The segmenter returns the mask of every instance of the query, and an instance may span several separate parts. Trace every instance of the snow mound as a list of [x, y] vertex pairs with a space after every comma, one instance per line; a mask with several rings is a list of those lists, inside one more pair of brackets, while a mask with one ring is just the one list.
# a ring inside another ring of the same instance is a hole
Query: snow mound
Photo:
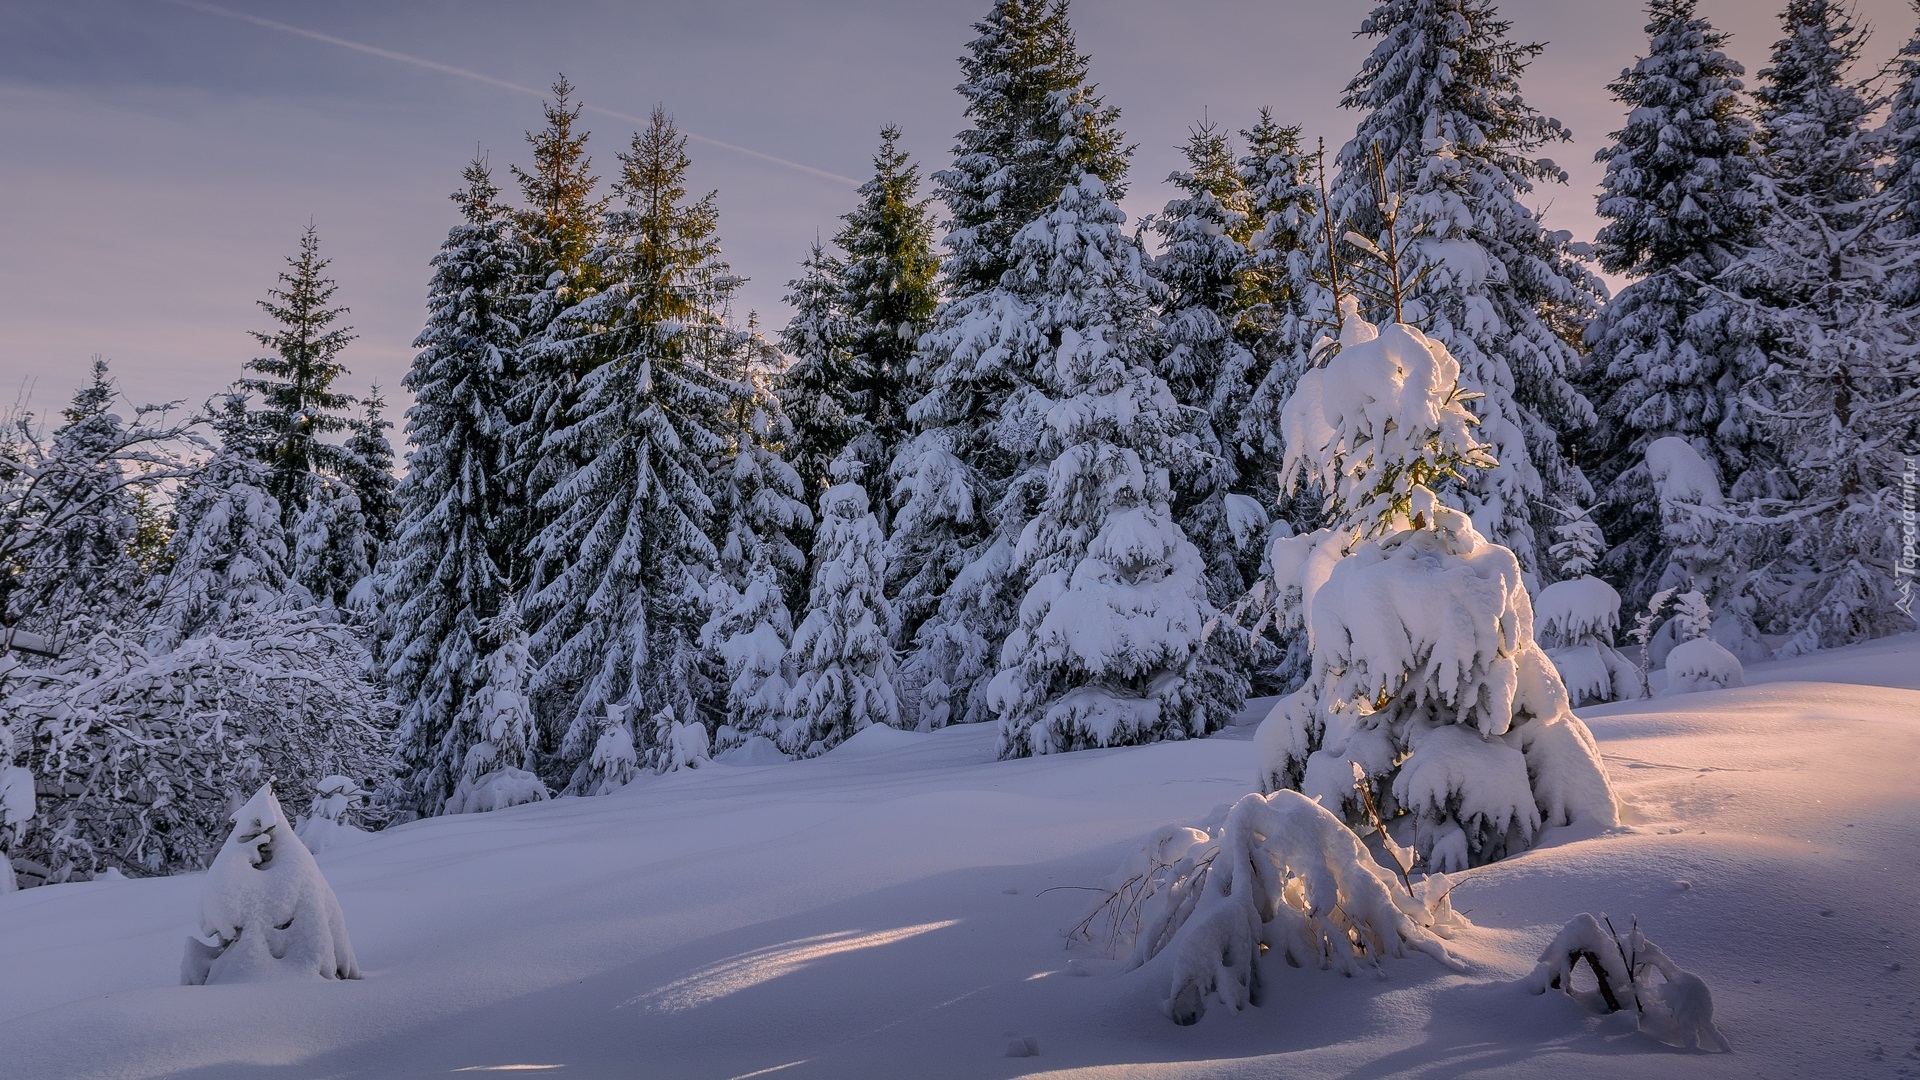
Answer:
[[1710, 637], [1699, 637], [1679, 643], [1669, 652], [1666, 661], [1668, 681], [1660, 696], [1666, 697], [1699, 691], [1744, 686], [1744, 668], [1736, 656]]
[[361, 977], [338, 901], [311, 855], [287, 820], [268, 783], [232, 816], [234, 828], [209, 869], [200, 907], [200, 934], [189, 939], [180, 972], [186, 985], [308, 977], [355, 979]]
[[448, 800], [444, 811], [449, 814], [480, 813], [549, 799], [547, 786], [531, 772], [509, 766], [504, 766], [477, 778], [462, 780]]
[[884, 725], [875, 724], [857, 731], [827, 753], [838, 758], [857, 757], [903, 749], [919, 745], [926, 739], [927, 733], [904, 730]]
[[724, 751], [714, 758], [715, 763], [733, 766], [760, 766], [780, 764], [793, 760], [791, 756], [781, 751], [773, 740], [763, 735], [753, 735], [741, 744]]

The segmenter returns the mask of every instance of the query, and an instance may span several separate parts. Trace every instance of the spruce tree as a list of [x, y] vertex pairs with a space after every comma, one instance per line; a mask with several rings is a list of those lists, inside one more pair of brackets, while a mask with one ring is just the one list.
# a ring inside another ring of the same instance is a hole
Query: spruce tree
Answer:
[[917, 433], [896, 455], [891, 470], [898, 508], [889, 554], [903, 637], [913, 648], [902, 672], [925, 726], [990, 718], [972, 690], [991, 673], [1000, 643], [1013, 625], [1018, 588], [1008, 583], [1013, 545], [1044, 491], [1043, 476], [1030, 467], [1037, 435], [1014, 406], [1031, 391], [1033, 351], [1041, 346], [1035, 314], [1045, 290], [1037, 283], [1002, 276], [1013, 266], [1012, 237], [1049, 211], [1065, 189], [1092, 174], [1118, 199], [1129, 152], [1116, 128], [1117, 110], [1105, 106], [1086, 77], [1088, 60], [1076, 47], [1063, 0], [997, 0], [961, 61], [965, 80], [959, 88], [971, 126], [957, 137], [953, 167], [935, 174], [936, 186], [951, 215], [943, 273], [949, 290], [908, 372], [923, 393], [908, 413]]
[[1317, 502], [1309, 496], [1282, 499], [1277, 478], [1285, 447], [1280, 421], [1282, 409], [1307, 363], [1311, 346], [1320, 332], [1317, 322], [1330, 317], [1315, 306], [1326, 302], [1325, 289], [1316, 285], [1312, 269], [1322, 197], [1316, 174], [1317, 159], [1303, 151], [1299, 126], [1281, 126], [1265, 108], [1254, 127], [1242, 132], [1247, 150], [1239, 162], [1239, 181], [1245, 190], [1251, 235], [1247, 239], [1250, 255], [1244, 286], [1249, 295], [1242, 323], [1255, 359], [1251, 374], [1259, 380], [1232, 431], [1241, 460], [1241, 486], [1269, 512], [1275, 511], [1297, 531], [1318, 526]]
[[329, 306], [338, 286], [324, 272], [330, 261], [319, 256], [317, 229], [309, 224], [279, 281], [257, 305], [279, 324], [278, 330], [251, 334], [274, 355], [253, 359], [245, 366], [259, 375], [238, 382], [245, 391], [260, 395], [262, 405], [253, 418], [261, 442], [259, 451], [269, 468], [268, 486], [291, 523], [305, 507], [316, 471], [345, 476], [353, 469], [352, 455], [344, 447], [324, 437], [349, 429], [350, 419], [341, 412], [355, 403], [351, 396], [333, 389], [336, 379], [347, 372], [337, 357], [354, 336], [350, 327], [335, 324], [349, 309]]
[[849, 344], [849, 330], [843, 307], [843, 267], [816, 239], [784, 299], [795, 313], [781, 334], [781, 347], [789, 359], [776, 384], [780, 405], [793, 427], [787, 458], [799, 476], [806, 500], [813, 501], [830, 483], [829, 466], [856, 439], [870, 431], [867, 404], [868, 387], [858, 371]]
[[794, 680], [786, 701], [787, 718], [777, 740], [784, 752], [814, 757], [872, 724], [899, 726], [900, 712], [894, 684], [893, 609], [884, 592], [885, 566], [884, 542], [863, 487], [855, 482], [842, 482], [821, 495], [819, 536], [812, 554], [813, 572], [806, 617], [795, 633], [787, 662]]
[[771, 568], [786, 595], [803, 599], [807, 570], [805, 544], [810, 543], [813, 520], [802, 477], [782, 451], [795, 445], [794, 428], [776, 391], [782, 356], [758, 331], [757, 316], [750, 312], [746, 329], [733, 332], [716, 327], [712, 339], [717, 347], [711, 367], [726, 395], [716, 420], [726, 442], [713, 475], [718, 573], [735, 592], [743, 588], [761, 562]]
[[287, 572], [291, 561], [281, 508], [269, 489], [272, 473], [249, 455], [231, 445], [223, 445], [207, 463], [186, 481], [176, 501], [177, 524], [169, 548], [170, 569], [165, 577], [150, 583], [156, 608], [156, 645], [164, 650], [203, 632], [220, 628], [248, 616], [273, 612], [288, 602], [290, 592], [295, 603], [308, 599]]
[[1878, 103], [1848, 78], [1865, 37], [1842, 4], [1829, 0], [1790, 0], [1759, 97], [1765, 155], [1761, 182], [1765, 219], [1755, 248], [1721, 276], [1738, 298], [1740, 329], [1767, 343], [1769, 366], [1746, 395], [1777, 458], [1769, 479], [1735, 495], [1748, 511], [1750, 544], [1742, 559], [1752, 568], [1762, 630], [1791, 635], [1783, 648], [1788, 655], [1908, 629], [1913, 621], [1895, 607], [1895, 570], [1901, 558], [1898, 478], [1902, 456], [1920, 434], [1920, 409], [1913, 389], [1920, 377], [1914, 313], [1892, 304], [1885, 282], [1900, 268], [1914, 266], [1920, 243], [1887, 227], [1896, 214], [1897, 189], [1878, 188], [1874, 175], [1882, 139], [1866, 125]]
[[983, 699], [1000, 721], [999, 754], [1010, 757], [1205, 735], [1237, 714], [1247, 689], [1245, 669], [1226, 668], [1201, 645], [1205, 623], [1213, 616], [1204, 561], [1174, 520], [1169, 480], [1181, 455], [1182, 412], [1166, 382], [1156, 374], [1145, 252], [1119, 228], [1124, 219], [1099, 178], [1089, 174], [1066, 188], [1048, 214], [1015, 235], [1011, 279], [1033, 283], [1018, 314], [1024, 326], [1009, 342], [1010, 362], [1022, 364], [1033, 389], [1010, 404], [1004, 437], [1026, 432], [1039, 444], [1016, 484], [1033, 491], [1035, 511], [1009, 549], [1008, 584], [1024, 593]]
[[[1539, 114], [1521, 98], [1519, 78], [1543, 46], [1512, 41], [1491, 0], [1385, 0], [1365, 19], [1360, 32], [1378, 41], [1342, 98], [1343, 107], [1364, 111], [1355, 137], [1342, 148], [1329, 211], [1340, 228], [1374, 241], [1383, 227], [1374, 163], [1382, 164], [1386, 189], [1401, 199], [1403, 224], [1423, 226], [1410, 274], [1430, 267], [1403, 314], [1446, 345], [1463, 366], [1462, 386], [1483, 396], [1473, 405], [1498, 465], [1468, 478], [1463, 494], [1468, 511], [1490, 541], [1512, 548], [1528, 575], [1540, 574], [1553, 502], [1587, 504], [1591, 488], [1568, 454], [1567, 442], [1593, 426], [1593, 409], [1570, 381], [1580, 362], [1575, 346], [1597, 302], [1601, 285], [1570, 255], [1568, 234], [1545, 230], [1537, 212], [1522, 202], [1541, 183], [1565, 183], [1565, 173], [1538, 151], [1571, 136], [1559, 122]], [[1395, 311], [1371, 310], [1373, 321], [1391, 321]]]
[[463, 173], [465, 186], [451, 196], [463, 215], [433, 260], [426, 326], [414, 343], [418, 351], [404, 383], [416, 401], [406, 415], [410, 450], [407, 475], [396, 491], [399, 519], [381, 577], [390, 630], [382, 651], [385, 677], [400, 711], [395, 788], [388, 801], [425, 817], [439, 813], [464, 774], [469, 749], [452, 723], [466, 713], [487, 648], [486, 629], [509, 605], [519, 563], [514, 525], [520, 512], [508, 483], [510, 463], [519, 446], [508, 408], [516, 389], [516, 360], [521, 338], [516, 294], [524, 250], [483, 160], [474, 160]]
[[577, 403], [547, 441], [559, 459], [583, 463], [545, 489], [540, 510], [552, 517], [536, 540], [537, 554], [553, 571], [541, 580], [528, 605], [537, 670], [533, 688], [559, 700], [562, 757], [581, 764], [576, 782], [596, 777], [590, 754], [606, 737], [607, 707], [616, 705], [642, 758], [659, 763], [667, 749], [654, 739], [661, 715], [681, 725], [699, 721], [697, 703], [707, 698], [697, 634], [708, 618], [705, 578], [720, 556], [711, 535], [715, 510], [709, 468], [728, 446], [718, 419], [739, 395], [739, 386], [720, 375], [710, 349], [727, 332], [719, 320], [737, 280], [719, 260], [713, 195], [687, 200], [685, 140], [662, 109], [620, 157], [619, 206], [608, 214], [605, 242], [589, 257], [603, 283], [601, 290], [561, 314], [539, 347], [539, 363], [553, 370], [582, 370]]
[[354, 488], [335, 477], [315, 476], [309, 489], [308, 501], [290, 531], [293, 576], [321, 606], [340, 612], [347, 610], [349, 597], [371, 573], [373, 557], [369, 524]]
[[[859, 188], [860, 204], [843, 218], [844, 225], [833, 240], [843, 254], [839, 276], [846, 345], [857, 375], [872, 445], [861, 450], [868, 476], [879, 479], [898, 448], [912, 432], [908, 412], [916, 397], [907, 371], [918, 340], [930, 321], [938, 301], [938, 261], [933, 251], [930, 199], [919, 199], [919, 168], [898, 145], [900, 129], [890, 124], [881, 130], [881, 146], [873, 159], [874, 176]], [[888, 529], [890, 505], [881, 498], [876, 508], [884, 532]]]
[[[1916, 31], [1896, 56], [1892, 71], [1895, 82], [1885, 127], [1888, 158], [1883, 166], [1882, 179], [1892, 203], [1889, 225], [1892, 240], [1908, 240], [1920, 235], [1920, 31]], [[1920, 267], [1905, 267], [1894, 270], [1889, 283], [1890, 299], [1897, 306], [1910, 309], [1920, 306]]]
[[1752, 244], [1759, 209], [1751, 178], [1757, 161], [1756, 131], [1741, 98], [1741, 66], [1723, 52], [1726, 36], [1696, 14], [1696, 0], [1653, 0], [1649, 7], [1648, 53], [1609, 87], [1628, 112], [1626, 124], [1596, 156], [1607, 165], [1598, 207], [1606, 223], [1596, 237], [1600, 266], [1632, 280], [1600, 313], [1586, 335], [1593, 352], [1583, 382], [1603, 420], [1591, 441], [1588, 470], [1599, 490], [1598, 519], [1606, 534], [1623, 540], [1605, 561], [1636, 609], [1660, 588], [1686, 583], [1672, 577], [1672, 551], [1662, 543], [1644, 459], [1647, 446], [1665, 435], [1687, 438], [1735, 485], [1756, 451], [1752, 419], [1740, 400], [1743, 387], [1766, 366], [1757, 343], [1730, 332], [1726, 309], [1711, 283]]
[[136, 493], [118, 453], [129, 439], [124, 420], [110, 410], [119, 393], [103, 358], [94, 357], [90, 379], [61, 414], [64, 422], [52, 435], [51, 450], [26, 511], [34, 520], [17, 525], [41, 531], [21, 567], [9, 605], [20, 614], [19, 625], [58, 640], [79, 640], [129, 614], [143, 575], [130, 552], [136, 538]]
[[387, 434], [394, 424], [383, 415], [387, 404], [376, 383], [365, 400], [362, 416], [350, 422], [351, 434], [345, 445], [350, 458], [345, 478], [356, 495], [366, 519], [371, 549], [376, 559], [382, 554], [393, 535], [398, 513], [395, 499], [396, 479], [393, 472], [395, 455]]
[[1258, 504], [1234, 501], [1247, 489], [1246, 466], [1235, 435], [1259, 379], [1256, 357], [1242, 339], [1242, 325], [1252, 305], [1249, 201], [1226, 135], [1207, 123], [1193, 129], [1183, 149], [1189, 165], [1167, 179], [1182, 191], [1151, 224], [1163, 245], [1150, 270], [1164, 294], [1160, 297], [1158, 374], [1167, 384], [1180, 408], [1179, 437], [1186, 451], [1173, 460], [1174, 519], [1199, 550], [1208, 568], [1210, 594], [1217, 607], [1234, 602], [1245, 592], [1258, 565], [1265, 520], [1249, 521]]

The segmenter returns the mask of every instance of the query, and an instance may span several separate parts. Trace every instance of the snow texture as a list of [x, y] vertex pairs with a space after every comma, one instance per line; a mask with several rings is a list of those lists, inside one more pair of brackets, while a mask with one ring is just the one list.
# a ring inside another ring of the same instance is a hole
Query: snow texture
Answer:
[[199, 910], [199, 934], [189, 939], [181, 970], [182, 982], [188, 985], [247, 982], [295, 978], [358, 979], [360, 974], [337, 898], [311, 855], [290, 826], [268, 783], [233, 814], [234, 829], [208, 872]]

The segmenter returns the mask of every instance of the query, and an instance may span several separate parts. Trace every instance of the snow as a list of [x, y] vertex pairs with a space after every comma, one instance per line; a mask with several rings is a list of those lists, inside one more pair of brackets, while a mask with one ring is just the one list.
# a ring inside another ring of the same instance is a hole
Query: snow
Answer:
[[[990, 725], [910, 733], [870, 729], [820, 759], [643, 775], [618, 793], [411, 822], [318, 857], [351, 927], [364, 979], [178, 987], [180, 941], [209, 875], [60, 884], [0, 896], [0, 1038], [8, 1080], [182, 1076], [411, 1077], [540, 1065], [573, 1076], [817, 1078], [1073, 1076], [1074, 1080], [1381, 1077], [1894, 1078], [1920, 1069], [1920, 913], [1911, 870], [1920, 854], [1920, 796], [1910, 772], [1920, 748], [1920, 634], [1810, 656], [1748, 665], [1748, 687], [1582, 709], [1625, 805], [1620, 828], [1545, 827], [1534, 850], [1454, 876], [1450, 903], [1468, 919], [1445, 942], [1461, 971], [1415, 955], [1349, 980], [1332, 971], [1271, 965], [1260, 1004], [1179, 1028], [1160, 1012], [1171, 968], [1131, 971], [1064, 937], [1115, 864], [1168, 824], [1202, 821], [1248, 792], [1250, 724], [1204, 739], [996, 762]], [[1712, 1021], [1735, 1053], [1679, 1052], [1636, 1030], [1633, 1011], [1597, 1016], [1559, 994], [1529, 995], [1525, 983], [1547, 943], [1583, 911], [1639, 926], [1711, 991]], [[1016, 1039], [1038, 1056], [1006, 1057]]]

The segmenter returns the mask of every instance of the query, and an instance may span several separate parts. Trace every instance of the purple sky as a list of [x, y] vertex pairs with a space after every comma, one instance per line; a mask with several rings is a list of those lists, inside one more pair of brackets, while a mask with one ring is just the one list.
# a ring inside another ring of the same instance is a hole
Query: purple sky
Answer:
[[[178, 0], [0, 0], [0, 392], [45, 412], [64, 404], [93, 354], [104, 354], [132, 398], [203, 400], [237, 377], [257, 348], [245, 331], [268, 328], [255, 306], [312, 219], [360, 338], [346, 352], [348, 392], [379, 382], [398, 406], [433, 255], [456, 215], [446, 196], [477, 147], [489, 154], [504, 188], [509, 164], [527, 161], [522, 132], [539, 124], [537, 89], [563, 70], [580, 89], [598, 173], [609, 176], [634, 124], [657, 101], [692, 135], [693, 184], [719, 190], [720, 232], [733, 268], [751, 278], [739, 305], [775, 328], [787, 318], [779, 297], [816, 233], [831, 235], [854, 196], [844, 177], [865, 178], [880, 126], [896, 122], [925, 173], [941, 167], [961, 122], [957, 60], [988, 0], [912, 3], [875, 0], [707, 0], [703, 4], [468, 0], [311, 3]], [[1261, 105], [1337, 147], [1354, 128], [1336, 101], [1368, 45], [1351, 37], [1369, 3], [1079, 0], [1073, 11], [1080, 44], [1137, 150], [1127, 211], [1135, 217], [1161, 206], [1188, 126], [1205, 115], [1231, 131], [1250, 125]], [[1644, 48], [1642, 5], [1624, 0], [1507, 0], [1515, 36], [1550, 43], [1524, 83], [1531, 103], [1570, 125], [1577, 140], [1554, 153], [1573, 182], [1538, 194], [1551, 224], [1591, 238], [1596, 150], [1623, 117], [1604, 86]], [[1702, 0], [1702, 12], [1735, 35], [1730, 49], [1752, 72], [1763, 66], [1778, 25], [1771, 0]], [[1860, 0], [1861, 18], [1875, 28], [1866, 63], [1881, 64], [1913, 30], [1907, 0]]]

